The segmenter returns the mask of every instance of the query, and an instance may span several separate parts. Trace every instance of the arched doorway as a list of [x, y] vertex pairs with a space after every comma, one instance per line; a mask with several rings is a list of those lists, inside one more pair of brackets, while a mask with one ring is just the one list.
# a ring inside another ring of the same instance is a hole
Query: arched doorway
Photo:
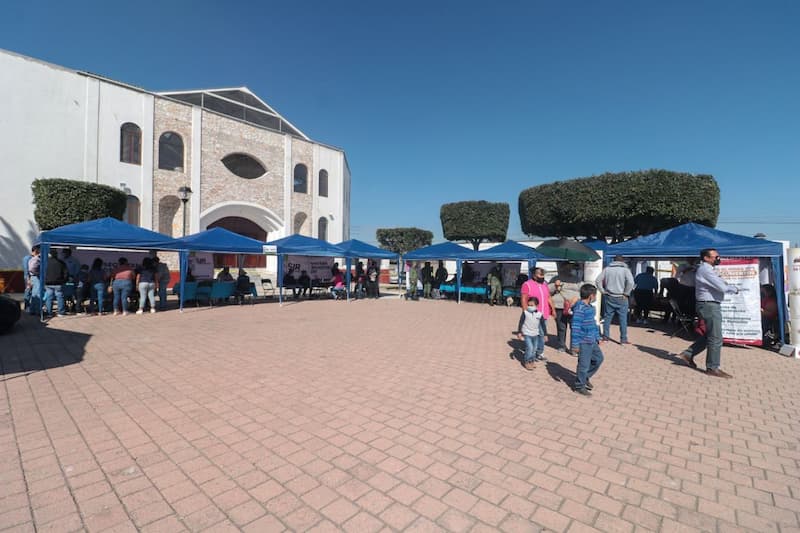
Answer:
[[[217, 220], [207, 225], [207, 230], [216, 227], [220, 227], [235, 233], [255, 239], [263, 242], [267, 242], [268, 232], [254, 222], [246, 218], [234, 216], [228, 216]], [[235, 268], [238, 266], [236, 254], [214, 254], [214, 267], [219, 268], [226, 266]], [[243, 267], [266, 268], [266, 257], [263, 255], [244, 255]]]

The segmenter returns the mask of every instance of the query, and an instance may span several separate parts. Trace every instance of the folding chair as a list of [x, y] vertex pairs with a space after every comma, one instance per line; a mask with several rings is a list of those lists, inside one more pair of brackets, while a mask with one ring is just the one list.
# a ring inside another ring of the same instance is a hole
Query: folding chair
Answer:
[[668, 300], [674, 316], [678, 323], [678, 325], [669, 337], [674, 337], [679, 331], [684, 331], [691, 336], [694, 326], [694, 317], [683, 312], [680, 307], [676, 299], [672, 298]]
[[274, 297], [275, 291], [273, 284], [271, 279], [266, 278], [261, 281], [261, 285], [264, 298], [270, 298]]

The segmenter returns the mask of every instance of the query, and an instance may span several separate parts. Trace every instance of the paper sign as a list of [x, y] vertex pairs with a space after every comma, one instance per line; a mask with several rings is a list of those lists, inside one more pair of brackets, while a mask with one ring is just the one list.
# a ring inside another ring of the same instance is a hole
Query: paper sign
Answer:
[[738, 344], [761, 345], [762, 341], [761, 309], [759, 275], [759, 261], [756, 257], [745, 259], [723, 259], [721, 264], [716, 268], [722, 278], [729, 284], [735, 286], [739, 289], [739, 294], [726, 294], [721, 306], [722, 318], [722, 330], [724, 341], [729, 343]]

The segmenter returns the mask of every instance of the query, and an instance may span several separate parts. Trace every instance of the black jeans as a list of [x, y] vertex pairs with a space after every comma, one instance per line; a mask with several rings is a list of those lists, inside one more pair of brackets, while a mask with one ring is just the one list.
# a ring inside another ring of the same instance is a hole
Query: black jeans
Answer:
[[636, 304], [635, 316], [638, 320], [640, 318], [649, 319], [649, 313], [653, 305], [654, 298], [654, 294], [652, 290], [634, 290], [634, 297]]
[[555, 319], [557, 330], [557, 335], [559, 346], [559, 348], [566, 350], [570, 348], [566, 343], [566, 336], [567, 328], [570, 327], [571, 315], [566, 315], [563, 313], [563, 309], [555, 309]]

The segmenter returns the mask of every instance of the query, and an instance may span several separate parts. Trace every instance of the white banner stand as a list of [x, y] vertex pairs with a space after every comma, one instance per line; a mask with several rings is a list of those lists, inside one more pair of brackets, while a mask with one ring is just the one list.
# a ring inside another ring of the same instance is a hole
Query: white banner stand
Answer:
[[800, 248], [789, 248], [787, 256], [789, 316], [790, 324], [789, 338], [790, 344], [783, 346], [779, 352], [783, 355], [790, 356], [800, 359]]

